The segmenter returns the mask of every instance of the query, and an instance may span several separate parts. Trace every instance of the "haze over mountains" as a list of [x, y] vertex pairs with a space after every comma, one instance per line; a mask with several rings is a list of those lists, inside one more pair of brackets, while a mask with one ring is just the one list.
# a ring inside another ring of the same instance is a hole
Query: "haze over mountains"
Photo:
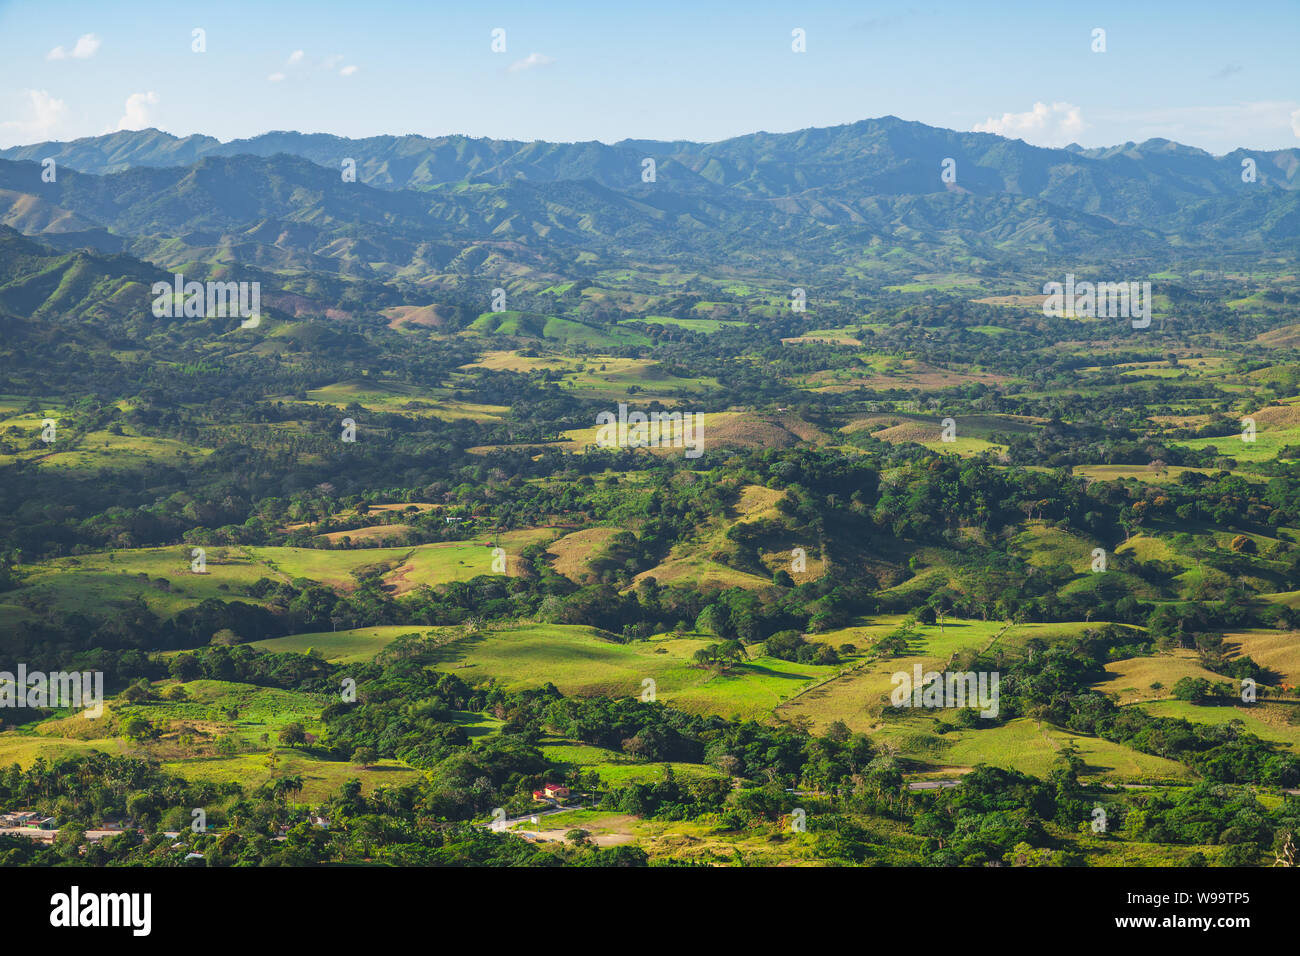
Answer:
[[[837, 127], [782, 134], [757, 133], [721, 142], [528, 143], [460, 137], [385, 136], [356, 140], [282, 131], [226, 143], [204, 136], [175, 137], [153, 129], [0, 150], [0, 223], [59, 247], [129, 253], [168, 269], [199, 260], [286, 271], [429, 283], [449, 274], [487, 276], [547, 272], [571, 276], [583, 268], [627, 263], [710, 264], [744, 273], [797, 278], [872, 276], [884, 270], [960, 266], [976, 273], [1129, 257], [1165, 259], [1190, 252], [1216, 255], [1295, 250], [1300, 239], [1300, 149], [1234, 152], [1220, 157], [1162, 139], [1102, 149], [1046, 149], [990, 134], [957, 132], [886, 117]], [[42, 182], [40, 162], [51, 157], [58, 163], [57, 182]], [[344, 158], [355, 159], [358, 182], [344, 182], [339, 172]], [[939, 169], [947, 157], [956, 160], [956, 183], [942, 182]], [[1256, 182], [1242, 181], [1243, 159], [1255, 161]], [[642, 181], [644, 159], [656, 160], [655, 182]]]

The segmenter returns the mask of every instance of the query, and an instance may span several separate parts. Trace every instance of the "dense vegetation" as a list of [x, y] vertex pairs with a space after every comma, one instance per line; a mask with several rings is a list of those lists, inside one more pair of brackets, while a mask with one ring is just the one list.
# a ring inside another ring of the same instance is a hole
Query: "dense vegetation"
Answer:
[[[217, 866], [364, 862], [446, 865], [870, 864], [875, 865], [1241, 865], [1292, 858], [1300, 802], [1300, 348], [1293, 189], [1268, 173], [1247, 199], [1234, 184], [1236, 158], [1174, 153], [1179, 173], [1149, 174], [1152, 152], [1051, 151], [887, 119], [819, 133], [820, 147], [786, 136], [596, 148], [408, 138], [348, 142], [363, 182], [342, 183], [332, 165], [344, 142], [279, 133], [235, 145], [144, 132], [58, 145], [59, 181], [37, 196], [36, 151], [0, 156], [6, 226], [0, 226], [0, 670], [102, 672], [109, 700], [99, 719], [57, 706], [0, 710], [0, 810], [54, 817], [57, 837], [0, 833], [0, 862]], [[1153, 282], [1153, 325], [1044, 316], [1040, 289], [1069, 271]], [[155, 317], [150, 287], [183, 270], [189, 279], [262, 282], [261, 323], [244, 328], [229, 315]], [[701, 451], [600, 445], [596, 416], [619, 409], [700, 414]], [[998, 676], [997, 712], [891, 703], [891, 678], [914, 670]], [[968, 157], [969, 195], [940, 193], [914, 166], [930, 149]], [[626, 186], [650, 146], [660, 157], [658, 183]]]

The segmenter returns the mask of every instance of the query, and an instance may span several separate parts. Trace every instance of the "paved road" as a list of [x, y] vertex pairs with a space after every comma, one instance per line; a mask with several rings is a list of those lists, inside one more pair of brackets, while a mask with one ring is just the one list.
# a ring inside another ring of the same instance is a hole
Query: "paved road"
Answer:
[[487, 828], [494, 831], [500, 831], [505, 830], [519, 823], [532, 822], [533, 819], [565, 812], [584, 809], [584, 807], [578, 805], [560, 806], [551, 800], [552, 808], [526, 814], [513, 818], [508, 818], [501, 821], [493, 821], [487, 824]]

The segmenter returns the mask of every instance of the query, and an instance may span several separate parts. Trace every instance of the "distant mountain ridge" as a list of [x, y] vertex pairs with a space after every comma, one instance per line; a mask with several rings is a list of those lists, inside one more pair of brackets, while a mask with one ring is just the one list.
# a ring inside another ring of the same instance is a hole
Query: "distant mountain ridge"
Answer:
[[[1213, 253], [1300, 252], [1300, 149], [1230, 153], [1221, 157], [1162, 139], [1101, 149], [1048, 149], [986, 133], [963, 133], [887, 117], [834, 127], [781, 134], [757, 133], [709, 144], [641, 140], [564, 144], [450, 137], [382, 136], [355, 140], [330, 135], [278, 132], [226, 143], [201, 135], [180, 138], [155, 130], [114, 133], [66, 143], [46, 143], [0, 150], [0, 222], [61, 248], [92, 247], [105, 252], [125, 252], [167, 268], [194, 261], [239, 263], [265, 269], [382, 279], [523, 270], [567, 274], [581, 250], [605, 265], [630, 262], [712, 263], [773, 274], [860, 269], [887, 256], [904, 269], [950, 265], [995, 270], [1012, 261], [1169, 255], [1189, 249]], [[56, 182], [43, 182], [39, 162], [50, 157], [59, 165]], [[339, 172], [344, 159], [355, 160], [358, 182], [345, 182]], [[955, 162], [956, 182], [940, 179], [944, 160]], [[1255, 182], [1242, 181], [1243, 159], [1254, 161]]]
[[[1088, 176], [1157, 174], [1203, 196], [1225, 194], [1241, 187], [1241, 158], [1255, 158], [1260, 186], [1300, 190], [1300, 148], [1267, 151], [1238, 149], [1221, 157], [1162, 138], [1101, 148], [1045, 148], [987, 133], [957, 132], [888, 116], [844, 125], [777, 134], [759, 132], [712, 143], [685, 141], [625, 140], [609, 145], [598, 142], [558, 143], [447, 136], [391, 135], [354, 139], [327, 134], [278, 131], [226, 142], [198, 134], [179, 138], [155, 129], [119, 132], [65, 142], [46, 142], [0, 150], [0, 159], [40, 161], [49, 158], [83, 172], [105, 174], [140, 166], [187, 166], [207, 156], [291, 154], [334, 169], [347, 157], [356, 160], [359, 180], [381, 188], [403, 188], [465, 182], [498, 183], [517, 178], [541, 182], [590, 178], [618, 189], [644, 157], [669, 158], [713, 184], [742, 188], [762, 195], [787, 195], [807, 188], [870, 180], [909, 193], [940, 191], [939, 162], [948, 156], [958, 160], [958, 186], [975, 192], [989, 189], [1037, 195], [1050, 187], [1054, 170], [1078, 169]], [[798, 162], [799, 172], [777, 170]]]

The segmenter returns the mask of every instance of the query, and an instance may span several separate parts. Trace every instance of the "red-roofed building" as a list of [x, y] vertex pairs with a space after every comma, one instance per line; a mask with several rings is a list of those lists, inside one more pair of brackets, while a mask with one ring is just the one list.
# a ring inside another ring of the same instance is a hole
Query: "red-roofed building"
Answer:
[[567, 798], [570, 794], [570, 789], [564, 785], [546, 784], [540, 789], [532, 791], [534, 800]]

